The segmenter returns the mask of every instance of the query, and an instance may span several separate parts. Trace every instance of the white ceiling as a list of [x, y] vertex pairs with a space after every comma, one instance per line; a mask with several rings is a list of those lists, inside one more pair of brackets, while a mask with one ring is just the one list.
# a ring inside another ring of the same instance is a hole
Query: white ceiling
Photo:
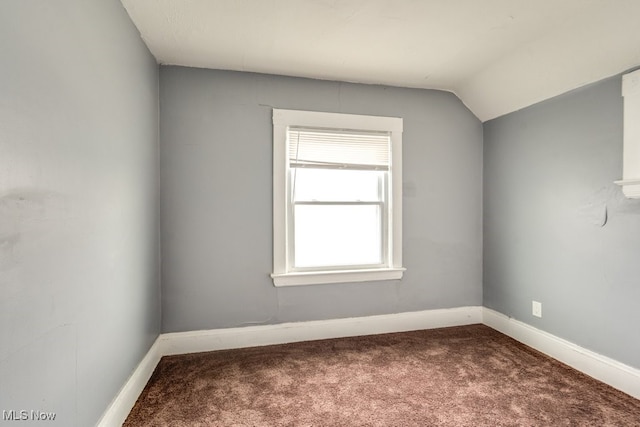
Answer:
[[640, 0], [180, 0], [121, 0], [158, 63], [408, 87], [440, 89], [454, 92], [483, 122], [570, 90], [640, 65]]

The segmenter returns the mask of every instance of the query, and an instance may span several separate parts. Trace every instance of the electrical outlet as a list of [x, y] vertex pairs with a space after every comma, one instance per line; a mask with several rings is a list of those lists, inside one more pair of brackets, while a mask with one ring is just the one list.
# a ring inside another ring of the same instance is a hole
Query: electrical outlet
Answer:
[[542, 305], [541, 303], [536, 301], [532, 301], [532, 312], [533, 316], [541, 318], [542, 316]]

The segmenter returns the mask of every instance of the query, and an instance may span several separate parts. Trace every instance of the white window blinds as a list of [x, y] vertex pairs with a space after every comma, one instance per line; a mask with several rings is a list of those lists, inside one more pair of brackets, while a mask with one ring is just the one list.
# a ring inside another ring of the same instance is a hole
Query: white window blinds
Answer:
[[390, 134], [385, 132], [343, 131], [292, 127], [288, 127], [287, 132], [288, 149], [290, 168], [305, 167], [337, 169], [388, 170], [390, 162]]

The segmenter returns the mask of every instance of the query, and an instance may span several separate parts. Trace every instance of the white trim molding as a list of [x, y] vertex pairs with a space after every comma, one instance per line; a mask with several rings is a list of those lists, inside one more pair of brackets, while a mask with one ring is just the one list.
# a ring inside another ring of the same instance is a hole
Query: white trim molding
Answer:
[[297, 272], [277, 274], [271, 274], [275, 286], [290, 286], [354, 282], [358, 282], [382, 280], [400, 280], [406, 268], [384, 268], [382, 269], [371, 269], [332, 271], [310, 272]]
[[482, 322], [482, 307], [478, 306], [465, 307], [350, 318], [286, 323], [278, 324], [161, 334], [109, 406], [98, 423], [96, 427], [108, 427], [121, 426], [124, 422], [147, 383], [160, 360], [164, 356], [229, 349], [261, 346], [313, 340], [370, 335], [476, 324]]
[[630, 395], [640, 400], [640, 370], [589, 350], [570, 342], [488, 308], [483, 308], [483, 323], [488, 326], [569, 366]]
[[121, 426], [125, 421], [135, 403], [147, 384], [160, 360], [163, 355], [160, 342], [160, 337], [158, 337], [147, 353], [115, 397], [97, 424], [97, 427], [108, 427]]
[[229, 349], [262, 346], [325, 339], [431, 329], [482, 323], [510, 337], [640, 400], [640, 370], [634, 368], [586, 349], [493, 310], [479, 306], [464, 307], [349, 318], [299, 322], [161, 334], [112, 402], [98, 423], [96, 427], [110, 427], [122, 425], [151, 376], [161, 357], [166, 356]]
[[164, 355], [172, 355], [228, 349], [270, 345], [315, 340], [420, 330], [482, 323], [482, 306], [432, 310], [352, 318], [311, 321], [199, 331], [162, 334], [160, 338]]
[[[404, 270], [402, 262], [402, 148], [403, 118], [309, 111], [277, 109], [272, 110], [273, 136], [273, 268], [271, 276], [275, 286], [288, 286], [390, 280], [401, 280]], [[380, 265], [364, 266], [326, 266], [303, 270], [296, 268], [294, 244], [295, 240], [293, 185], [291, 175], [291, 163], [287, 131], [292, 127], [330, 129], [336, 131], [383, 132], [388, 135], [390, 143], [386, 176], [387, 182], [380, 200], [382, 204], [381, 227], [381, 246], [382, 259]]]
[[613, 182], [623, 187], [623, 191], [626, 197], [629, 198], [640, 199], [640, 179], [628, 179], [615, 181]]

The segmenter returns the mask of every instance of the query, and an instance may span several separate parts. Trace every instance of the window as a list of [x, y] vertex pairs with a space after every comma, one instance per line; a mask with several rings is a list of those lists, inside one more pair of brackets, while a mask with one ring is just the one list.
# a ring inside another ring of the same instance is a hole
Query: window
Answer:
[[274, 148], [274, 268], [272, 276], [275, 286], [283, 286], [400, 279], [403, 273], [402, 262], [401, 159], [402, 118], [397, 118], [273, 109]]

